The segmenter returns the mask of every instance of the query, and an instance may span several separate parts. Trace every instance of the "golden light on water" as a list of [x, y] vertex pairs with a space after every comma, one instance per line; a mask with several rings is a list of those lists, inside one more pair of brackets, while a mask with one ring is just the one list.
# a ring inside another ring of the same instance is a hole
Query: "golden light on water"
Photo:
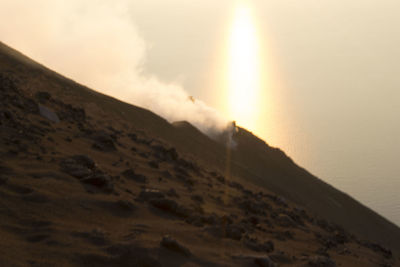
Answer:
[[260, 96], [260, 68], [259, 43], [255, 24], [252, 12], [251, 7], [247, 1], [238, 1], [235, 8], [232, 26], [229, 39], [229, 47], [228, 84], [229, 116], [241, 125], [247, 128], [255, 130], [256, 126], [256, 122], [258, 115], [258, 100]]

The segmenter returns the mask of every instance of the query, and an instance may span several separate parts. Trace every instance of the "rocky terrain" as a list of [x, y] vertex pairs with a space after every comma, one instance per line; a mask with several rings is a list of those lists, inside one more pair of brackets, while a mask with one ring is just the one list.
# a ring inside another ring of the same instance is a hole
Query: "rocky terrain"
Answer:
[[[354, 202], [346, 203], [348, 196], [335, 199], [340, 203], [337, 209], [324, 204], [324, 197], [343, 194], [313, 177], [297, 166], [279, 150], [271, 148], [242, 128], [235, 137], [240, 144], [235, 151], [227, 149], [224, 143], [212, 140], [186, 122], [177, 123], [172, 125], [150, 112], [99, 94], [50, 71], [2, 44], [0, 57], [0, 266], [400, 266], [398, 254], [400, 230], [373, 212]], [[308, 195], [302, 194], [302, 188], [296, 186], [296, 180], [306, 175], [303, 184], [314, 183]], [[266, 174], [264, 180], [257, 180], [261, 168], [254, 165], [261, 161]], [[359, 218], [369, 220], [360, 224], [351, 218], [359, 214]], [[256, 152], [261, 156], [256, 159], [246, 156]], [[330, 188], [317, 194], [314, 188]], [[327, 210], [319, 213], [319, 204]], [[368, 233], [369, 229], [376, 229], [375, 233]], [[336, 221], [325, 214], [332, 214]]]

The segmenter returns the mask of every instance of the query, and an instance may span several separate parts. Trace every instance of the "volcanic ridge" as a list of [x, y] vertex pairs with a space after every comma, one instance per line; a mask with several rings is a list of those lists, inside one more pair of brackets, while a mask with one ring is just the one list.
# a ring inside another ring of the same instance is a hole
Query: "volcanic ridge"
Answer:
[[239, 127], [233, 136], [236, 147], [226, 147], [226, 135], [212, 140], [187, 122], [170, 123], [150, 111], [131, 105], [101, 94], [64, 77], [35, 62], [0, 42], [0, 266], [328, 266], [399, 266], [400, 229], [396, 226], [350, 197], [318, 179], [297, 165], [279, 149], [271, 147], [248, 131]]

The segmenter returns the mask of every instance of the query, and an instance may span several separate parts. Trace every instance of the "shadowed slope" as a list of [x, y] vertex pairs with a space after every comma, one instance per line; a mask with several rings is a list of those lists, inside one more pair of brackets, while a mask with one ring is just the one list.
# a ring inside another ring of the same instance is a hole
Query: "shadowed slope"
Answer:
[[[400, 251], [400, 229], [396, 226], [350, 197], [318, 179], [297, 165], [279, 149], [273, 148], [244, 129], [239, 128], [234, 138], [238, 145], [236, 149], [231, 152], [231, 160], [229, 164], [233, 178], [250, 182], [268, 189], [306, 207], [317, 216], [331, 221], [340, 224], [348, 230], [356, 234], [362, 239], [371, 239]], [[165, 141], [189, 156], [191, 155], [209, 168], [225, 173], [227, 164], [227, 151], [224, 145], [213, 140], [203, 134], [188, 123], [169, 124], [166, 120], [147, 110], [123, 102], [96, 92], [56, 73], [33, 61], [0, 42], [0, 72], [11, 73], [23, 80], [24, 89], [33, 95], [38, 89], [51, 92], [57, 98], [67, 100], [72, 103], [78, 103], [85, 108], [88, 114], [110, 114], [109, 119], [110, 125], [115, 120], [125, 121], [135, 128]]]

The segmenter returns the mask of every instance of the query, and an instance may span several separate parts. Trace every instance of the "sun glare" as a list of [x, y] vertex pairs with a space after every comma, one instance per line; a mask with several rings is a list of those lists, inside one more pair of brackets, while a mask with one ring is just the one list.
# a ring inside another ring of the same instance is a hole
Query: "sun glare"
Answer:
[[256, 127], [256, 121], [258, 110], [258, 102], [260, 85], [259, 49], [255, 24], [249, 3], [245, 1], [239, 1], [236, 5], [230, 36], [229, 45], [228, 87], [229, 95], [229, 111], [231, 118], [237, 121], [241, 125], [253, 131]]

